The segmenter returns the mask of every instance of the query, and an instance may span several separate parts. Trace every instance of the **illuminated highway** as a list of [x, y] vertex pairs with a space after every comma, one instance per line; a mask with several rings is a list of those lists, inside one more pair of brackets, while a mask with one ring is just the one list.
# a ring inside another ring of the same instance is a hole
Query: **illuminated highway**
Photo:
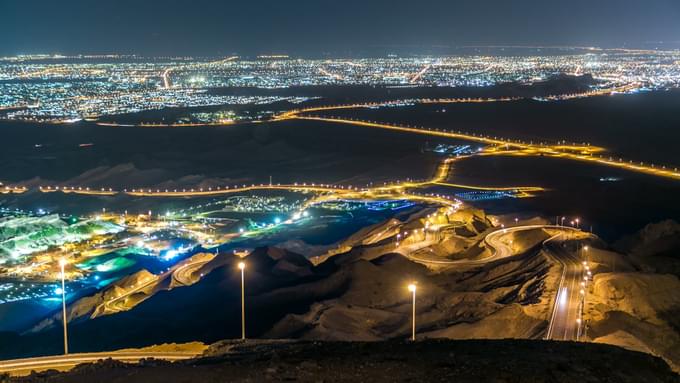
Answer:
[[432, 64], [427, 64], [424, 68], [412, 77], [409, 81], [410, 84], [414, 84], [418, 82], [422, 77], [432, 66]]
[[577, 236], [592, 236], [575, 228], [550, 225], [543, 226], [535, 225], [516, 227], [500, 230], [490, 234], [485, 239], [485, 243], [495, 249], [494, 256], [499, 257], [509, 256], [512, 252], [511, 246], [499, 239], [506, 233], [515, 229], [526, 230], [541, 228], [559, 232], [543, 242], [542, 247], [547, 253], [561, 265], [562, 272], [557, 289], [546, 335], [546, 339], [559, 340], [579, 340], [581, 329], [582, 300], [584, 296], [581, 292], [582, 284], [588, 282], [583, 280], [584, 274], [584, 265], [580, 259], [563, 247], [564, 241], [570, 239], [568, 235]]
[[67, 370], [72, 368], [79, 364], [86, 363], [92, 363], [106, 359], [112, 359], [124, 362], [134, 363], [147, 358], [151, 358], [169, 361], [175, 361], [191, 359], [200, 355], [200, 353], [192, 352], [167, 352], [120, 351], [116, 352], [84, 353], [10, 360], [0, 361], [0, 373], [4, 373], [14, 376], [21, 376], [30, 374], [31, 371], [45, 371], [50, 369], [63, 370]]
[[2, 184], [0, 184], [0, 194], [20, 194], [24, 193], [28, 190], [26, 187], [16, 186], [2, 186]]
[[[394, 131], [477, 142], [489, 145], [481, 152], [473, 155], [458, 157], [457, 159], [491, 155], [545, 156], [598, 164], [651, 175], [676, 179], [680, 179], [680, 171], [676, 168], [670, 168], [601, 155], [606, 149], [586, 144], [581, 145], [560, 143], [552, 145], [499, 138], [481, 135], [390, 124], [331, 117], [312, 116], [308, 113], [345, 109], [372, 108], [400, 104], [396, 100], [391, 102], [356, 104], [313, 107], [285, 112], [275, 117], [274, 121], [293, 119], [321, 121], [390, 130]], [[138, 197], [191, 197], [210, 196], [258, 190], [278, 190], [329, 193], [344, 193], [354, 188], [348, 186], [303, 184], [276, 185], [252, 185], [248, 186], [182, 190], [150, 189], [115, 190], [111, 188], [90, 189], [86, 187], [56, 186], [42, 186], [38, 189], [42, 192], [56, 192], [102, 196], [111, 196], [122, 193]], [[402, 191], [407, 188], [415, 188], [435, 185], [480, 190], [515, 191], [521, 196], [530, 196], [531, 192], [543, 191], [543, 188], [532, 186], [510, 187], [492, 187], [446, 183], [449, 163], [457, 158], [449, 158], [441, 164], [445, 169], [441, 171], [431, 180], [415, 183], [399, 183], [380, 188], [375, 188], [376, 193], [389, 190]], [[466, 103], [511, 101], [515, 98], [466, 99], [421, 99], [410, 101], [414, 103]], [[632, 84], [619, 87], [589, 91], [581, 94], [566, 95], [562, 97], [589, 97], [629, 91], [640, 85]], [[28, 189], [23, 186], [0, 185], [0, 193], [25, 193]], [[237, 59], [231, 57], [221, 61]]]
[[[581, 333], [581, 319], [584, 295], [580, 292], [586, 282], [584, 278], [584, 265], [579, 258], [562, 247], [565, 240], [591, 235], [572, 227], [549, 225], [523, 225], [495, 230], [484, 237], [483, 243], [491, 252], [490, 256], [474, 260], [453, 260], [419, 257], [415, 253], [440, 241], [439, 236], [431, 236], [425, 235], [424, 239], [407, 245], [398, 245], [394, 251], [416, 262], [433, 267], [466, 266], [476, 266], [485, 264], [489, 262], [517, 255], [517, 250], [513, 248], [512, 241], [505, 238], [518, 232], [536, 230], [546, 230], [551, 233], [558, 232], [542, 243], [542, 249], [553, 259], [559, 263], [561, 270], [560, 277], [556, 291], [545, 338], [555, 340], [578, 340]], [[407, 238], [402, 238], [402, 242], [407, 242]]]
[[172, 273], [172, 278], [173, 284], [176, 284], [185, 286], [189, 286], [196, 282], [195, 278], [193, 278], [193, 274], [200, 270], [205, 265], [214, 259], [217, 255], [210, 253], [204, 253], [199, 255], [195, 255], [196, 259], [185, 263], [175, 269]]
[[[273, 190], [299, 192], [330, 193], [336, 194], [347, 199], [351, 194], [354, 198], [363, 199], [375, 198], [380, 195], [389, 198], [395, 197], [392, 193], [404, 194], [406, 189], [422, 188], [435, 185], [467, 189], [494, 191], [517, 191], [519, 196], [528, 196], [530, 192], [544, 191], [543, 188], [535, 186], [499, 187], [480, 186], [457, 184], [451, 184], [444, 182], [448, 177], [453, 162], [469, 157], [467, 156], [446, 158], [442, 161], [431, 179], [418, 182], [400, 182], [369, 188], [361, 188], [350, 185], [340, 185], [308, 183], [280, 184], [253, 184], [249, 185], [187, 189], [153, 189], [149, 188], [118, 191], [110, 188], [93, 189], [80, 187], [61, 186], [39, 186], [39, 191], [46, 193], [60, 192], [68, 194], [74, 194], [104, 196], [111, 196], [121, 193], [136, 197], [199, 197], [214, 196], [262, 190]], [[496, 152], [483, 152], [478, 155], [496, 155]], [[23, 192], [28, 189], [17, 188]], [[423, 198], [413, 195], [414, 199]]]
[[[424, 258], [420, 258], [411, 254], [411, 248], [398, 248], [396, 251], [412, 260], [420, 263], [441, 266], [449, 265], [454, 266], [478, 265], [516, 255], [516, 252], [508, 242], [503, 240], [505, 237], [521, 231], [526, 231], [544, 229], [552, 231], [569, 232], [577, 232], [578, 230], [574, 228], [568, 227], [549, 225], [523, 225], [496, 230], [486, 235], [483, 241], [485, 246], [491, 250], [491, 255], [480, 259], [470, 260], [453, 260]], [[438, 241], [436, 240], [427, 242], [427, 246]]]
[[132, 288], [121, 293], [113, 298], [106, 300], [95, 308], [90, 318], [95, 318], [104, 315], [128, 310], [130, 306], [128, 305], [127, 300], [133, 295], [140, 292], [156, 283], [163, 278], [163, 275], [152, 275], [151, 277], [138, 283]]
[[[677, 167], [657, 166], [620, 158], [606, 157], [601, 154], [607, 149], [587, 144], [581, 145], [574, 144], [570, 145], [560, 143], [553, 145], [545, 143], [534, 143], [466, 133], [406, 126], [369, 121], [364, 121], [333, 117], [313, 116], [308, 113], [357, 108], [371, 108], [386, 105], [390, 103], [369, 103], [361, 104], [320, 107], [316, 107], [287, 112], [277, 116], [275, 120], [295, 119], [327, 122], [390, 130], [394, 131], [477, 142], [491, 146], [484, 149], [485, 155], [517, 155], [546, 156], [599, 164], [645, 174], [680, 180], [680, 172]], [[589, 92], [592, 96], [610, 94], [617, 91], [625, 91], [634, 85], [629, 85], [621, 88], [593, 91]], [[488, 99], [475, 101], [461, 99], [454, 102], [492, 102], [501, 100]], [[432, 100], [428, 102], [434, 103], [447, 102], [444, 100]]]
[[138, 281], [135, 285], [98, 305], [92, 313], [91, 318], [129, 310], [132, 306], [128, 303], [128, 299], [134, 295], [143, 292], [144, 290], [157, 284], [164, 279], [169, 277], [172, 278], [172, 287], [179, 285], [186, 286], [192, 285], [195, 281], [191, 276], [203, 266], [215, 258], [215, 255], [211, 253], [203, 253], [193, 256], [197, 259], [191, 258], [175, 266], [170, 270], [162, 274], [152, 276], [142, 281]]
[[557, 241], [559, 235], [550, 239], [544, 243], [545, 249], [561, 264], [562, 272], [553, 307], [548, 329], [546, 333], [546, 339], [559, 340], [570, 340], [574, 341], [579, 340], [581, 332], [581, 316], [583, 307], [582, 304], [584, 296], [581, 292], [585, 287], [581, 284], [589, 282], [584, 279], [584, 265], [580, 259], [562, 247], [562, 242]]

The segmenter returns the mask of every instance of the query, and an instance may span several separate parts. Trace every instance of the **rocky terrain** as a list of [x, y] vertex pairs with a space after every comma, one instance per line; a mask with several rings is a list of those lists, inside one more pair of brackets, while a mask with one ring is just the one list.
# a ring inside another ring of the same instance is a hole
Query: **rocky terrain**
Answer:
[[[255, 249], [247, 258], [246, 282], [248, 333], [251, 337], [344, 340], [375, 340], [406, 337], [410, 329], [410, 297], [405, 285], [414, 281], [418, 283], [418, 331], [423, 337], [492, 338], [540, 338], [547, 324], [551, 296], [556, 284], [553, 261], [533, 247], [548, 236], [540, 231], [517, 238], [517, 256], [483, 264], [458, 264], [448, 267], [428, 267], [410, 258], [413, 249], [421, 250], [420, 243], [434, 246], [430, 257], [458, 261], [467, 257], [472, 261], [488, 255], [480, 245], [491, 224], [483, 212], [471, 209], [458, 211], [426, 209], [400, 220], [389, 220], [351, 236], [311, 261], [303, 256], [284, 249], [269, 247]], [[240, 259], [230, 254], [222, 254], [185, 273], [178, 272], [152, 281], [148, 273], [140, 272], [103, 291], [69, 305], [70, 339], [74, 350], [91, 351], [143, 346], [155, 343], [196, 341], [209, 342], [237, 336], [239, 319], [240, 280], [236, 264]], [[30, 332], [22, 334], [1, 334], [0, 354], [10, 357], [29, 355], [37, 350], [49, 354], [59, 343], [54, 340], [61, 338], [58, 312], [53, 317], [40, 323]], [[441, 229], [434, 242], [431, 237], [423, 238], [421, 229], [428, 215]], [[395, 235], [411, 231], [410, 235], [395, 248]], [[90, 338], [96, 334], [98, 341], [94, 346]], [[177, 283], [178, 275], [187, 282]], [[193, 257], [180, 266], [193, 262]]]
[[680, 223], [670, 220], [666, 220], [661, 222], [650, 224], [646, 226], [638, 232], [631, 236], [626, 237], [618, 241], [614, 244], [614, 248], [620, 252], [626, 254], [632, 263], [641, 271], [657, 273], [667, 273], [680, 276]]
[[665, 382], [679, 382], [680, 378], [659, 358], [606, 345], [580, 343], [509, 340], [470, 340], [466, 341], [431, 340], [414, 343], [401, 341], [379, 342], [249, 342], [245, 344], [223, 342], [212, 345], [200, 359], [175, 363], [145, 360], [135, 366], [109, 360], [79, 366], [67, 373], [47, 371], [20, 378], [5, 377], [0, 381], [29, 383], [48, 382], [124, 382], [128, 383], [219, 382], [278, 382], [287, 381], [310, 382], [401, 382], [414, 381], [437, 382]]
[[615, 243], [614, 248], [621, 253], [594, 248], [589, 251], [590, 260], [594, 263], [596, 273], [587, 296], [585, 315], [588, 324], [587, 337], [595, 342], [614, 344], [630, 349], [649, 353], [663, 357], [676, 371], [680, 370], [680, 296], [680, 281], [678, 272], [680, 265], [680, 225], [673, 221], [665, 221], [648, 225], [637, 233]]
[[[512, 248], [513, 256], [479, 263], [491, 253], [482, 243], [490, 228], [504, 217], [488, 217], [480, 210], [423, 209], [401, 219], [393, 219], [365, 228], [330, 247], [306, 247], [302, 244], [257, 248], [247, 257], [246, 292], [249, 337], [263, 339], [295, 339], [313, 341], [377, 341], [406, 338], [410, 333], [411, 300], [406, 284], [418, 283], [417, 330], [419, 339], [541, 339], [545, 333], [560, 274], [560, 267], [540, 244], [553, 235], [546, 229], [535, 229], [513, 233], [503, 240]], [[96, 351], [143, 346], [154, 343], [198, 341], [208, 343], [239, 336], [240, 278], [235, 264], [241, 259], [228, 253], [216, 257], [202, 253], [178, 265], [179, 270], [145, 285], [150, 275], [142, 271], [107, 290], [69, 305], [72, 347], [79, 351]], [[581, 242], [565, 241], [566, 249], [587, 258], [595, 275], [586, 295], [584, 340], [612, 344], [662, 357], [677, 372], [680, 361], [678, 323], [680, 281], [674, 274], [653, 273], [645, 259], [660, 256], [673, 259], [675, 232], [673, 223], [651, 226], [613, 248], [593, 237], [586, 251], [579, 248]], [[29, 334], [1, 334], [0, 353], [6, 357], [27, 356], [39, 349], [46, 353], [54, 352], [61, 336], [56, 316], [39, 324]], [[421, 229], [428, 223], [439, 227], [437, 236], [427, 236]], [[122, 299], [114, 299], [138, 284], [142, 287]], [[284, 247], [306, 248], [306, 257]], [[540, 224], [541, 220], [530, 220], [523, 223]], [[91, 339], [94, 335], [99, 341], [93, 347]]]

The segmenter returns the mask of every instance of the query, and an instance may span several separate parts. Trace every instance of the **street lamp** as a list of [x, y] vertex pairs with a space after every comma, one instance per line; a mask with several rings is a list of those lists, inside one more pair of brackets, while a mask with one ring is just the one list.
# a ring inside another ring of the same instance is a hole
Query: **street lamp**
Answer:
[[582, 254], [582, 257], [586, 259], [588, 258], [588, 252], [589, 248], [586, 244], [583, 248], [584, 254]]
[[415, 342], [416, 336], [416, 293], [417, 287], [415, 283], [412, 283], [408, 285], [408, 290], [413, 293], [412, 294], [412, 335], [411, 340]]
[[246, 339], [245, 330], [245, 306], [244, 283], [244, 271], [246, 266], [244, 262], [239, 262], [238, 267], [241, 271], [241, 339], [244, 340]]
[[62, 315], [64, 342], [64, 355], [68, 354], [68, 343], [67, 320], [66, 308], [65, 293], [65, 270], [66, 260], [62, 258], [59, 263], [61, 270], [61, 284], [62, 306]]

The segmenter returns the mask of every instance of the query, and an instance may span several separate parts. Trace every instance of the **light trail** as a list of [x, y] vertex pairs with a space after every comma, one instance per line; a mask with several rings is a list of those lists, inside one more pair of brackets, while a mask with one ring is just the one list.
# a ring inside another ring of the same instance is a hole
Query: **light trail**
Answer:
[[[544, 248], [548, 254], [560, 264], [562, 271], [557, 287], [551, 315], [545, 337], [545, 339], [561, 340], [571, 341], [578, 340], [581, 327], [580, 317], [582, 313], [581, 310], [581, 297], [580, 292], [583, 273], [583, 266], [580, 259], [557, 244], [552, 244], [558, 238], [568, 232], [563, 232], [543, 242]], [[572, 233], [579, 234], [579, 233], [591, 236], [590, 234], [577, 231], [572, 231]]]
[[116, 351], [112, 352], [88, 353], [41, 357], [22, 359], [8, 360], [0, 362], [0, 373], [6, 373], [12, 376], [21, 376], [30, 374], [33, 371], [43, 371], [51, 369], [67, 370], [79, 364], [96, 362], [100, 360], [111, 359], [131, 363], [138, 362], [143, 359], [151, 358], [169, 361], [174, 361], [190, 359], [199, 356], [201, 352], [162, 352], [128, 351]]

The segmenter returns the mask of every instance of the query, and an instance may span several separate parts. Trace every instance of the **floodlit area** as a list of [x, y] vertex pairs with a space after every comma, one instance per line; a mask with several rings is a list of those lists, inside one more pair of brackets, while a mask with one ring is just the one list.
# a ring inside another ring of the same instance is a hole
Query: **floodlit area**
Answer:
[[317, 196], [301, 194], [289, 194], [285, 196], [265, 196], [254, 194], [212, 199], [201, 203], [188, 203], [179, 209], [138, 214], [102, 212], [89, 216], [70, 216], [42, 211], [38, 212], [3, 209], [0, 227], [3, 238], [0, 244], [0, 277], [4, 282], [0, 288], [0, 304], [36, 299], [55, 300], [62, 291], [59, 282], [61, 277], [60, 262], [64, 262], [65, 292], [74, 297], [89, 287], [100, 289], [143, 269], [159, 275], [173, 268], [188, 257], [200, 252], [238, 251], [274, 241], [304, 229], [306, 225], [331, 225], [335, 222], [349, 221], [354, 211], [387, 216], [415, 204], [407, 200], [365, 200], [337, 199], [313, 201]]

